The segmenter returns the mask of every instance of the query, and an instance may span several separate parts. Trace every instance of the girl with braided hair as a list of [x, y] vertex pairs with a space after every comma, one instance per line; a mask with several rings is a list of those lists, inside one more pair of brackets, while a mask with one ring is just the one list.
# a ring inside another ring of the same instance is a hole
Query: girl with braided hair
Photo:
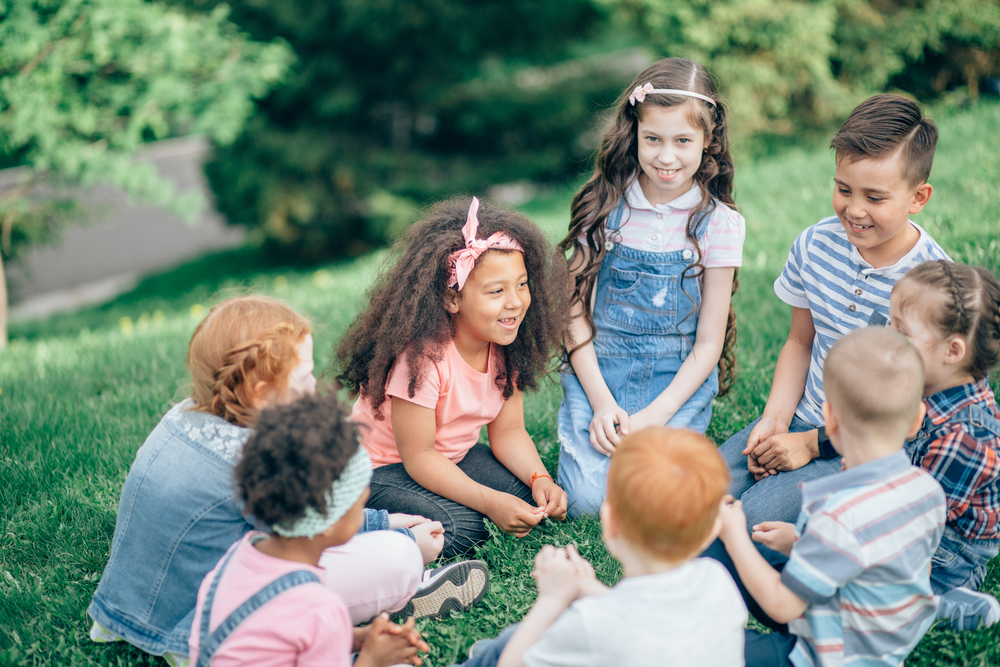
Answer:
[[734, 164], [730, 154], [726, 110], [711, 74], [699, 63], [683, 58], [665, 58], [640, 73], [619, 98], [597, 154], [593, 175], [573, 199], [569, 232], [559, 247], [570, 252], [570, 268], [575, 279], [570, 335], [566, 343], [567, 370], [562, 375], [564, 398], [559, 414], [559, 478], [569, 495], [571, 515], [595, 514], [602, 503], [609, 460], [625, 434], [650, 426], [684, 427], [704, 433], [710, 423], [712, 399], [727, 390], [735, 378], [735, 314], [730, 303], [742, 257], [745, 223], [732, 198]]
[[925, 373], [924, 402], [928, 414], [918, 434], [905, 444], [912, 463], [928, 470], [942, 486], [946, 496], [948, 512], [944, 536], [932, 561], [931, 584], [935, 594], [942, 596], [937, 615], [961, 631], [1000, 621], [1000, 605], [993, 596], [978, 591], [986, 575], [988, 561], [996, 557], [1000, 548], [1000, 410], [988, 382], [988, 373], [1000, 360], [1000, 282], [986, 269], [939, 260], [918, 264], [896, 283], [890, 297], [890, 324], [909, 338], [923, 360]]
[[[122, 491], [109, 559], [88, 611], [94, 622], [90, 637], [96, 641], [124, 640], [151, 654], [166, 656], [169, 662], [184, 662], [199, 584], [229, 547], [259, 525], [253, 517], [244, 517], [234, 489], [233, 470], [261, 410], [315, 392], [310, 323], [286, 304], [259, 295], [229, 299], [214, 307], [194, 331], [186, 358], [192, 381], [191, 397], [172, 407], [138, 450]], [[325, 551], [321, 564], [328, 572], [326, 585], [343, 598], [356, 625], [381, 613], [401, 610], [418, 591], [423, 565], [439, 553], [443, 540], [441, 526], [424, 518], [366, 511], [361, 534], [337, 550]], [[357, 577], [360, 570], [378, 573], [378, 586], [372, 586], [372, 577]], [[303, 464], [303, 476], [319, 474]], [[423, 616], [435, 611], [422, 604]]]
[[[445, 557], [466, 553], [489, 536], [483, 518], [489, 517], [500, 529], [523, 537], [544, 518], [563, 519], [566, 512], [566, 495], [548, 473], [524, 424], [522, 392], [536, 387], [563, 335], [567, 311], [562, 302], [566, 284], [565, 261], [554, 253], [541, 231], [521, 214], [475, 198], [455, 198], [438, 204], [398, 242], [393, 262], [372, 289], [370, 306], [354, 322], [337, 350], [342, 384], [359, 394], [350, 419], [362, 427], [362, 440], [375, 466], [368, 507], [424, 515], [445, 525]], [[489, 446], [478, 443], [483, 425], [488, 432]]]

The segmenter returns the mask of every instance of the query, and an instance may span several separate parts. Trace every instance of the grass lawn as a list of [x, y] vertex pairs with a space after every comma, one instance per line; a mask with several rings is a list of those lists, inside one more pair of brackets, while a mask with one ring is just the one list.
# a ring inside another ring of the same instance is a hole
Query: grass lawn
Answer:
[[[99, 645], [89, 642], [86, 610], [108, 555], [120, 491], [135, 452], [169, 406], [185, 396], [183, 362], [188, 338], [209, 306], [225, 296], [250, 290], [285, 298], [310, 316], [316, 325], [316, 362], [319, 369], [329, 364], [332, 346], [362, 305], [365, 290], [384, 253], [308, 270], [273, 268], [253, 252], [243, 251], [206, 258], [143, 282], [137, 290], [102, 307], [43, 321], [12, 324], [10, 350], [0, 354], [0, 665], [97, 664], [163, 664], [128, 645]], [[762, 412], [778, 352], [788, 330], [791, 310], [775, 297], [771, 288], [793, 239], [804, 228], [831, 213], [833, 158], [827, 148], [803, 148], [766, 161], [739, 165], [736, 198], [749, 223], [737, 304], [741, 377], [731, 394], [717, 402], [709, 436], [720, 442]], [[916, 219], [958, 260], [980, 264], [1000, 273], [1000, 156], [995, 148], [1000, 137], [1000, 104], [991, 100], [968, 110], [936, 110], [941, 138], [931, 181], [935, 188], [931, 202]], [[575, 543], [606, 583], [614, 583], [622, 572], [604, 548], [594, 521], [546, 524], [521, 541], [497, 533], [478, 553], [493, 573], [489, 596], [475, 609], [447, 620], [420, 623], [433, 649], [425, 664], [439, 667], [462, 659], [473, 640], [492, 635], [523, 616], [535, 597], [530, 561], [541, 545]], [[991, 629], [959, 634], [933, 628], [906, 665], [1000, 665], [1000, 623]], [[556, 414], [561, 394], [556, 381], [527, 399], [527, 425], [548, 466], [555, 469]], [[565, 231], [571, 190], [550, 193], [521, 207], [555, 239]], [[993, 560], [985, 589], [1000, 594], [1000, 559]]]

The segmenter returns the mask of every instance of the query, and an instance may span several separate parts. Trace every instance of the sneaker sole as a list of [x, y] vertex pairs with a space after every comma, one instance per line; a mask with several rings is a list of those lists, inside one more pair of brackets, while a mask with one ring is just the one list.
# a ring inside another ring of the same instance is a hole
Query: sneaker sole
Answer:
[[485, 564], [478, 562], [465, 562], [452, 569], [409, 601], [399, 613], [401, 617], [430, 618], [446, 616], [452, 611], [464, 611], [482, 600], [488, 590], [489, 574]]

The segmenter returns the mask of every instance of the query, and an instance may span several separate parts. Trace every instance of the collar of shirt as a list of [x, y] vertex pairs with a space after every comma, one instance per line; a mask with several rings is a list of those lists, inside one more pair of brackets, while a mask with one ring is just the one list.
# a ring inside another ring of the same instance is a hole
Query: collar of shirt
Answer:
[[[898, 267], [905, 266], [910, 262], [911, 258], [923, 249], [926, 233], [920, 226], [910, 220], [909, 222], [919, 233], [918, 240], [910, 250], [894, 264], [888, 266], [877, 268], [872, 267], [861, 255], [856, 246], [850, 243], [850, 256], [853, 262], [860, 266], [859, 273], [863, 275], [879, 274], [884, 275], [892, 275], [898, 271]], [[836, 224], [842, 224], [838, 219]]]
[[656, 205], [650, 203], [645, 196], [637, 178], [626, 192], [626, 201], [630, 208], [637, 210], [647, 210], [667, 213], [672, 209], [681, 210], [691, 210], [701, 201], [701, 188], [697, 183], [693, 183], [691, 189], [670, 202]]
[[840, 490], [852, 487], [864, 486], [880, 479], [909, 470], [912, 466], [908, 455], [901, 449], [893, 454], [862, 464], [848, 470], [815, 480], [804, 482], [801, 485], [803, 507], [807, 507], [818, 500]]
[[924, 399], [927, 406], [927, 417], [933, 425], [937, 426], [945, 422], [957, 412], [971, 404], [983, 402], [993, 403], [993, 394], [985, 378], [970, 383], [946, 389]]

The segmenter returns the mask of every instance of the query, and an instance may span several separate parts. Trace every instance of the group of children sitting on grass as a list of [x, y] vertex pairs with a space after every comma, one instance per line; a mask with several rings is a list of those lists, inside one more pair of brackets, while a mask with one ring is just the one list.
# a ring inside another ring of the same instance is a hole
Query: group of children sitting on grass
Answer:
[[[338, 380], [357, 397], [349, 414], [330, 391], [316, 391], [310, 323], [289, 306], [263, 296], [236, 297], [214, 307], [192, 336], [188, 356], [192, 396], [169, 411], [140, 448], [123, 488], [109, 560], [90, 607], [93, 640], [128, 642], [175, 665], [417, 664], [428, 649], [413, 620], [466, 609], [486, 595], [490, 573], [481, 561], [462, 560], [489, 536], [483, 519], [521, 537], [544, 520], [599, 513], [607, 549], [623, 566], [624, 579], [608, 589], [574, 548], [544, 547], [535, 558], [536, 603], [520, 623], [473, 645], [466, 665], [780, 665], [901, 664], [936, 618], [962, 631], [1000, 621], [1000, 603], [978, 590], [1000, 545], [1000, 416], [987, 376], [1000, 359], [1000, 283], [987, 271], [954, 263], [926, 232], [909, 220], [932, 196], [928, 178], [938, 132], [915, 104], [892, 94], [872, 97], [854, 111], [836, 136], [835, 215], [809, 227], [796, 239], [774, 291], [794, 309], [763, 416], [717, 448], [705, 438], [713, 399], [732, 382], [735, 317], [731, 305], [746, 227], [733, 202], [726, 111], [710, 74], [693, 61], [670, 58], [650, 66], [622, 95], [597, 157], [595, 173], [573, 200], [570, 232], [555, 254], [537, 227], [513, 211], [473, 198], [442, 202], [406, 234], [337, 351]], [[557, 349], [565, 350], [558, 484], [542, 462], [524, 424], [523, 391], [536, 388]], [[748, 610], [773, 633], [747, 630]], [[441, 554], [449, 563], [425, 570]], [[485, 425], [490, 446], [478, 442]]]

